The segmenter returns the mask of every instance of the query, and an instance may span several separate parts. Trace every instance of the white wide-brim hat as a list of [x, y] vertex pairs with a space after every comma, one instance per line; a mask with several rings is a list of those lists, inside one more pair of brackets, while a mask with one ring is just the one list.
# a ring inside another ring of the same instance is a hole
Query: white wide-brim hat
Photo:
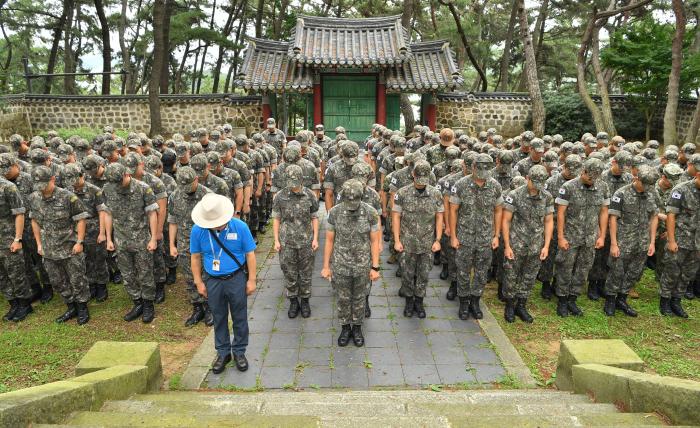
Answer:
[[191, 216], [194, 223], [199, 227], [208, 229], [221, 226], [229, 222], [233, 216], [234, 212], [234, 207], [232, 201], [227, 197], [213, 193], [207, 193], [195, 206], [192, 211]]

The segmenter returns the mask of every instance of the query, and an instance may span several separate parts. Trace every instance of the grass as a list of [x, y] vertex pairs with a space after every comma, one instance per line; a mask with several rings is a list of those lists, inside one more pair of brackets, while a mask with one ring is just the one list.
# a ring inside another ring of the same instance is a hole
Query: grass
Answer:
[[[58, 295], [47, 305], [33, 304], [35, 311], [22, 323], [0, 322], [0, 393], [61, 380], [73, 375], [74, 367], [89, 348], [98, 340], [131, 341], [155, 341], [161, 343], [161, 354], [166, 382], [175, 374], [183, 372], [187, 363], [207, 334], [207, 327], [202, 323], [192, 328], [184, 328], [184, 321], [191, 311], [184, 284], [179, 281], [166, 287], [166, 302], [156, 306], [156, 319], [150, 324], [144, 324], [139, 320], [129, 323], [122, 320], [122, 315], [130, 309], [131, 303], [122, 285], [109, 285], [109, 299], [103, 303], [90, 302], [89, 306], [91, 319], [87, 325], [79, 326], [73, 321], [63, 324], [55, 324], [54, 319], [65, 311], [65, 306]], [[175, 377], [174, 386], [180, 382]]]
[[618, 311], [616, 317], [608, 318], [602, 312], [603, 300], [591, 301], [583, 294], [577, 302], [584, 312], [584, 317], [559, 318], [556, 314], [556, 300], [546, 301], [540, 297], [540, 283], [536, 285], [528, 302], [528, 309], [535, 319], [534, 324], [526, 324], [518, 320], [510, 325], [503, 320], [504, 304], [498, 300], [495, 285], [487, 287], [483, 297], [496, 318], [542, 387], [551, 385], [557, 362], [560, 339], [622, 339], [646, 362], [649, 371], [664, 375], [700, 381], [700, 301], [682, 301], [691, 318], [686, 320], [675, 317], [662, 317], [658, 311], [658, 285], [651, 270], [646, 270], [636, 289], [640, 295], [640, 299], [627, 299], [638, 312], [640, 317], [630, 318]]

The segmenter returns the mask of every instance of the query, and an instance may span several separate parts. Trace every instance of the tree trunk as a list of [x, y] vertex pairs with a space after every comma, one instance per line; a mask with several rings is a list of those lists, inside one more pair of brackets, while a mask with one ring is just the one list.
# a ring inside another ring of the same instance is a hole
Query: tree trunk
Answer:
[[[535, 52], [535, 59], [537, 60], [539, 56], [539, 47], [541, 47], [541, 38], [545, 24], [548, 5], [548, 0], [543, 0], [540, 9], [533, 31], [534, 35], [533, 40], [533, 49]], [[527, 88], [527, 77], [524, 69], [520, 76], [520, 79], [516, 91], [519, 92], [524, 92]]]
[[[105, 14], [103, 2], [102, 0], [94, 0], [97, 15], [100, 23], [102, 43], [103, 68], [103, 72], [111, 72], [111, 57], [110, 34], [109, 25]], [[101, 93], [104, 95], [109, 95], [111, 88], [111, 75], [106, 74], [102, 76], [102, 84]]]
[[[69, 6], [64, 34], [64, 73], [75, 73], [74, 59], [72, 47], [72, 39], [73, 41], [72, 32], [74, 18], [73, 14], [79, 10], [79, 7], [75, 8], [72, 0], [68, 0]], [[64, 94], [70, 95], [71, 94], [75, 94], [76, 90], [75, 85], [75, 76], [66, 75], [64, 78]]]
[[264, 0], [258, 0], [256, 13], [255, 28], [255, 37], [260, 38], [262, 37], [262, 21], [264, 13]]
[[594, 27], [591, 42], [591, 62], [595, 78], [597, 82], [599, 95], [601, 99], [601, 113], [605, 132], [612, 136], [617, 135], [614, 123], [608, 88], [608, 81], [605, 79], [600, 62], [599, 45], [599, 32], [602, 26], [599, 24]]
[[543, 100], [540, 89], [537, 73], [537, 67], [534, 50], [531, 37], [529, 33], [529, 27], [527, 14], [524, 0], [518, 0], [518, 9], [520, 20], [520, 34], [525, 55], [525, 73], [532, 105], [532, 112], [533, 132], [538, 136], [544, 135], [545, 129], [545, 110]]
[[167, 94], [169, 91], [169, 59], [170, 51], [169, 46], [170, 36], [169, 38], [170, 30], [170, 19], [175, 0], [165, 0], [162, 22], [162, 39], [164, 56], [160, 65], [160, 74], [159, 78], [160, 94]]
[[518, 9], [516, 0], [514, 0], [513, 3], [504, 46], [503, 56], [501, 60], [499, 76], [499, 81], [496, 90], [504, 92], [508, 91], [509, 85], [510, 52], [517, 15]]
[[118, 27], [119, 42], [122, 61], [122, 68], [126, 73], [122, 77], [125, 93], [129, 94], [133, 93], [133, 88], [134, 86], [132, 82], [135, 80], [134, 71], [132, 67], [130, 51], [126, 43], [127, 11], [128, 13], [128, 0], [122, 0], [121, 5], [121, 10]]
[[166, 55], [166, 44], [164, 38], [165, 22], [167, 15], [168, 3], [173, 0], [154, 0], [153, 7], [153, 37], [154, 41], [153, 58], [153, 63], [148, 87], [149, 93], [150, 127], [150, 135], [153, 136], [162, 133], [162, 128], [160, 106], [159, 91], [161, 80], [161, 75]]
[[400, 109], [402, 114], [404, 118], [406, 134], [412, 132], [414, 125], [415, 127], [416, 121], [412, 105], [407, 94], [400, 94]]
[[[220, 44], [218, 48], [218, 53], [217, 58], [213, 72], [213, 84], [212, 93], [218, 93], [219, 83], [220, 85], [221, 69], [226, 51], [223, 45]], [[229, 37], [233, 26], [234, 16], [234, 10], [229, 8], [227, 19], [222, 32], [224, 36]], [[242, 0], [241, 4], [245, 3], [245, 0]]]
[[[63, 11], [61, 17], [57, 22], [53, 32], [53, 39], [47, 66], [47, 74], [51, 74], [54, 73], [62, 33], [65, 26], [70, 7], [72, 2], [68, 0], [63, 2]], [[48, 94], [51, 92], [51, 88], [52, 78], [50, 77], [45, 78], [43, 93]]]
[[682, 47], [687, 23], [685, 14], [684, 5], [682, 0], [672, 0], [672, 8], [675, 14], [676, 28], [672, 44], [672, 58], [671, 71], [669, 77], [667, 101], [664, 117], [663, 141], [665, 146], [669, 145], [676, 144], [677, 140], [676, 120], [679, 97], [680, 78], [682, 63]]
[[441, 4], [448, 6], [449, 9], [455, 21], [456, 27], [465, 50], [472, 64], [476, 70], [481, 80], [481, 91], [483, 92], [487, 91], [488, 85], [486, 75], [478, 63], [471, 50], [470, 44], [461, 24], [460, 17], [455, 5], [451, 0], [439, 0]]

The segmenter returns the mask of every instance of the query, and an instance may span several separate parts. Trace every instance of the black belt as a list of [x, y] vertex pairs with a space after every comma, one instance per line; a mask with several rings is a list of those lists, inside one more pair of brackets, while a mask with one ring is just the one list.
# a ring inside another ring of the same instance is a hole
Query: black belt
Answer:
[[226, 275], [216, 276], [208, 274], [209, 277], [214, 279], [221, 280], [227, 280], [232, 278], [238, 274], [243, 272], [243, 269], [239, 269], [231, 273]]

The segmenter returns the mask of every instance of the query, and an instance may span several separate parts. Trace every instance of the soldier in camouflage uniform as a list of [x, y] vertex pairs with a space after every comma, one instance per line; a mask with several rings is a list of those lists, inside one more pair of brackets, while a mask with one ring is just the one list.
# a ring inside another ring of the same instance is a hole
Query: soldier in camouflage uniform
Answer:
[[527, 157], [517, 162], [513, 169], [518, 173], [516, 175], [527, 176], [530, 168], [535, 165], [541, 165], [543, 156], [545, 151], [544, 142], [538, 138], [534, 138], [530, 143], [529, 152]]
[[[342, 189], [343, 185], [352, 175], [352, 168], [355, 163], [363, 161], [358, 159], [359, 151], [358, 145], [354, 142], [350, 141], [346, 141], [340, 149], [341, 160], [330, 165], [325, 175], [325, 179], [323, 185], [326, 210], [330, 211], [334, 203], [335, 193]], [[375, 187], [374, 177], [370, 177], [368, 185]]]
[[615, 316], [615, 310], [619, 309], [629, 316], [636, 317], [637, 313], [627, 302], [627, 297], [631, 289], [641, 278], [647, 256], [653, 255], [655, 251], [655, 240], [658, 221], [655, 191], [653, 187], [658, 179], [658, 174], [652, 167], [642, 166], [631, 184], [625, 185], [613, 194], [609, 210], [609, 233], [611, 242], [610, 251], [610, 273], [604, 289], [605, 300], [604, 313], [608, 316]]
[[263, 138], [270, 144], [274, 147], [277, 152], [278, 157], [280, 157], [286, 146], [286, 135], [280, 130], [276, 128], [276, 122], [274, 118], [268, 118], [266, 122], [267, 128], [262, 133]]
[[216, 152], [209, 152], [207, 155], [207, 160], [209, 164], [210, 173], [218, 177], [223, 179], [226, 183], [230, 191], [228, 196], [234, 203], [234, 207], [237, 218], [240, 218], [240, 213], [243, 202], [243, 191], [244, 185], [238, 172], [230, 168], [224, 167], [220, 155]]
[[[610, 237], [606, 235], [605, 245], [600, 249], [596, 250], [592, 269], [588, 275], [588, 283], [589, 283], [587, 295], [589, 299], [596, 300], [605, 295], [605, 285], [609, 269], [608, 263], [610, 248]], [[601, 178], [608, 186], [609, 195], [611, 196], [618, 190], [624, 186], [632, 182], [632, 175], [628, 172], [632, 164], [633, 158], [629, 152], [623, 150], [617, 153], [611, 161], [611, 166], [602, 173]]]
[[314, 127], [316, 143], [323, 148], [324, 152], [328, 150], [332, 142], [332, 141], [329, 137], [325, 135], [325, 129], [323, 124], [318, 124]]
[[185, 326], [191, 327], [203, 320], [207, 326], [213, 325], [213, 317], [205, 299], [196, 289], [191, 268], [190, 239], [190, 233], [194, 224], [191, 216], [192, 208], [211, 190], [200, 184], [196, 171], [189, 167], [183, 167], [176, 172], [177, 189], [169, 196], [168, 211], [169, 237], [169, 250], [172, 257], [177, 257], [180, 264], [181, 271], [184, 276], [189, 300], [193, 307], [193, 312], [185, 322]]
[[[456, 182], [451, 191], [449, 221], [450, 219], [451, 244], [456, 250], [455, 260], [458, 267], [458, 294], [460, 301], [458, 314], [461, 320], [469, 319], [470, 311], [476, 320], [484, 316], [478, 304], [487, 280], [493, 250], [498, 247], [500, 231], [503, 200], [501, 185], [489, 175], [494, 163], [488, 154], [478, 154], [475, 159], [470, 176], [465, 169], [465, 177]], [[472, 280], [471, 276], [472, 269], [474, 273]]]
[[447, 159], [445, 152], [448, 147], [454, 146], [455, 141], [454, 138], [454, 132], [449, 128], [443, 128], [438, 135], [439, 143], [432, 146], [426, 153], [426, 159], [430, 164], [432, 168], [443, 162]]
[[[3, 320], [18, 322], [24, 320], [33, 310], [31, 303], [32, 291], [24, 277], [25, 267], [23, 252], [22, 248], [26, 208], [21, 195], [16, 185], [5, 178], [0, 178], [0, 235], [7, 245], [0, 252], [0, 289], [4, 298], [10, 303], [10, 309], [3, 315]], [[12, 168], [18, 168], [12, 154], [4, 153], [0, 155], [0, 169], [6, 177]]]
[[449, 199], [451, 194], [451, 189], [458, 180], [464, 177], [464, 169], [463, 165], [464, 161], [461, 159], [455, 159], [451, 164], [450, 173], [439, 181], [436, 186], [436, 189], [441, 192], [444, 210], [443, 215], [444, 228], [441, 245], [441, 252], [445, 253], [448, 263], [448, 277], [450, 284], [449, 288], [446, 294], [446, 298], [451, 301], [455, 299], [457, 294], [457, 269], [455, 261], [455, 250], [450, 244], [452, 232], [449, 228], [450, 223], [449, 219], [450, 211]]
[[132, 321], [141, 316], [143, 323], [151, 323], [154, 317], [155, 284], [153, 274], [153, 259], [152, 252], [157, 249], [158, 222], [157, 218], [158, 204], [151, 188], [146, 184], [132, 178], [125, 166], [119, 163], [112, 163], [106, 168], [105, 175], [108, 182], [103, 189], [107, 211], [106, 221], [107, 251], [117, 251], [117, 262], [124, 276], [126, 290], [133, 303], [133, 307], [124, 317], [124, 321]]
[[444, 207], [440, 191], [429, 185], [431, 169], [430, 164], [426, 161], [418, 161], [413, 168], [414, 184], [401, 188], [396, 194], [392, 208], [392, 224], [394, 239], [394, 247], [397, 252], [402, 253], [401, 259], [402, 275], [402, 287], [406, 296], [404, 316], [411, 318], [414, 313], [420, 318], [425, 318], [426, 314], [423, 303], [428, 281], [428, 274], [431, 268], [431, 254], [440, 250], [444, 222], [443, 217]]
[[507, 322], [513, 323], [516, 315], [524, 322], [532, 324], [533, 318], [527, 310], [526, 305], [536, 278], [541, 262], [547, 258], [551, 241], [553, 227], [554, 197], [543, 188], [549, 176], [544, 166], [534, 165], [528, 171], [527, 184], [509, 192], [504, 199], [504, 209], [502, 229], [504, 248], [504, 294], [506, 301], [504, 317]]
[[86, 227], [86, 219], [89, 215], [78, 197], [70, 191], [57, 187], [55, 177], [48, 167], [42, 166], [33, 169], [32, 174], [35, 192], [29, 196], [30, 217], [32, 221], [32, 228], [35, 239], [38, 244], [38, 253], [44, 257], [44, 263], [52, 283], [67, 305], [67, 311], [55, 320], [60, 324], [76, 317], [79, 325], [89, 322], [89, 313], [87, 303], [90, 298], [90, 292], [87, 281], [85, 267], [85, 256], [83, 249]]
[[672, 190], [678, 183], [683, 171], [677, 164], [668, 164], [662, 168], [662, 172], [661, 177], [655, 186], [656, 194], [656, 203], [659, 210], [658, 216], [659, 220], [657, 230], [656, 249], [652, 266], [654, 267], [656, 281], [659, 282], [662, 275], [664, 265], [663, 264], [664, 255], [666, 250], [666, 240], [667, 236], [666, 223], [666, 210]]
[[85, 181], [85, 176], [77, 164], [71, 164], [64, 167], [62, 180], [67, 189], [74, 192], [80, 199], [89, 216], [86, 221], [85, 241], [84, 245], [86, 266], [86, 272], [90, 273], [88, 281], [91, 297], [100, 303], [108, 299], [107, 285], [109, 281], [109, 274], [107, 266], [106, 236], [104, 226], [104, 212], [106, 208], [103, 195], [101, 189]]
[[276, 194], [273, 203], [273, 209], [272, 213], [275, 250], [279, 252], [280, 264], [285, 277], [285, 284], [290, 305], [288, 312], [289, 318], [296, 318], [300, 311], [303, 318], [308, 318], [311, 314], [309, 299], [311, 295], [311, 283], [315, 251], [318, 249], [318, 230], [319, 226], [317, 212], [319, 208], [318, 200], [311, 190], [302, 186], [303, 178], [303, 173], [299, 165], [291, 165], [286, 169], [287, 181], [287, 187]]
[[[145, 166], [147, 171], [162, 181], [168, 196], [173, 193], [177, 186], [175, 180], [171, 175], [164, 173], [164, 167], [161, 159], [156, 156], [150, 156], [146, 158]], [[163, 226], [163, 250], [165, 266], [167, 271], [166, 274], [165, 284], [168, 285], [176, 283], [177, 262], [177, 258], [171, 257], [169, 249], [169, 236], [168, 225], [167, 220]]]
[[696, 278], [696, 272], [700, 263], [700, 157], [695, 156], [688, 162], [693, 162], [696, 172], [694, 179], [680, 183], [674, 187], [668, 200], [666, 225], [667, 229], [667, 244], [663, 262], [664, 268], [660, 285], [660, 310], [663, 315], [668, 315], [672, 313], [680, 317], [687, 318], [688, 316], [681, 304], [681, 300], [687, 288]]
[[14, 134], [9, 137], [9, 142], [14, 152], [16, 152], [19, 160], [26, 162], [30, 162], [29, 156], [30, 146], [29, 142], [25, 141], [21, 135], [18, 134]]
[[217, 145], [216, 150], [220, 155], [222, 164], [227, 168], [230, 168], [239, 174], [243, 184], [242, 199], [242, 204], [240, 208], [236, 209], [235, 214], [239, 219], [249, 212], [249, 201], [252, 185], [251, 175], [250, 171], [245, 163], [235, 158], [234, 153], [237, 149], [235, 144], [230, 140], [222, 140]]
[[[542, 284], [541, 297], [546, 300], [550, 300], [553, 296], [556, 285], [556, 279], [554, 276], [554, 264], [558, 248], [557, 215], [553, 216], [553, 232], [548, 254], [547, 258], [542, 263], [537, 278]], [[565, 159], [561, 173], [555, 173], [546, 181], [544, 189], [548, 191], [553, 197], [559, 194], [559, 189], [567, 182], [574, 179], [580, 174], [583, 164], [579, 155], [569, 155]]]
[[577, 297], [581, 294], [584, 282], [593, 263], [595, 249], [603, 247], [607, 230], [609, 195], [606, 183], [599, 179], [603, 169], [603, 164], [600, 160], [591, 158], [584, 162], [582, 175], [562, 185], [555, 200], [557, 207], [558, 252], [555, 260], [557, 280], [556, 293], [558, 297], [557, 314], [564, 318], [570, 314], [578, 316], [584, 315], [576, 303]]
[[343, 328], [338, 338], [338, 345], [342, 347], [347, 346], [351, 337], [357, 347], [365, 345], [361, 327], [364, 317], [365, 296], [367, 292], [368, 279], [372, 281], [379, 279], [380, 225], [379, 217], [375, 209], [361, 201], [364, 184], [356, 180], [350, 180], [343, 184], [343, 201], [331, 209], [328, 215], [328, 226], [324, 251], [322, 277], [329, 279], [337, 294], [338, 318]]
[[198, 177], [198, 183], [207, 188], [215, 193], [223, 196], [230, 197], [230, 190], [225, 180], [211, 173], [207, 155], [202, 153], [192, 157], [189, 166], [194, 170]]
[[236, 138], [237, 149], [239, 153], [247, 155], [250, 160], [249, 168], [253, 178], [253, 184], [251, 196], [251, 200], [250, 215], [248, 219], [248, 224], [254, 239], [257, 235], [260, 230], [261, 212], [262, 212], [264, 197], [263, 193], [265, 188], [265, 174], [266, 172], [262, 155], [257, 151], [250, 148], [248, 140], [244, 138]]

